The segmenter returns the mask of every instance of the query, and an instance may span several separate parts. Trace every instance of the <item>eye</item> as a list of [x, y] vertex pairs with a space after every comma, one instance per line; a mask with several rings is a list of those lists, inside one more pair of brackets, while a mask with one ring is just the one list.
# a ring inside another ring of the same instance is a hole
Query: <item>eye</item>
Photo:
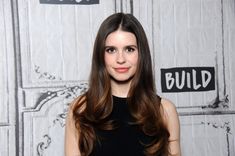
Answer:
[[105, 50], [105, 52], [110, 53], [115, 53], [116, 51], [117, 50], [113, 47], [107, 47]]
[[135, 48], [131, 47], [127, 47], [126, 50], [126, 52], [134, 52], [135, 50]]

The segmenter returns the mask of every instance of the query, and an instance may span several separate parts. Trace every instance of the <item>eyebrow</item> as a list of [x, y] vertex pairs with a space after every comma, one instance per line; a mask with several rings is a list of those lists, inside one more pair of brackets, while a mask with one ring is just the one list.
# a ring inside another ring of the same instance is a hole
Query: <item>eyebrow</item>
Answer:
[[[137, 45], [127, 45], [123, 47], [126, 47], [124, 48], [129, 47], [133, 47], [138, 48]], [[116, 46], [108, 45], [103, 48], [116, 48]]]
[[133, 47], [137, 48], [137, 45], [128, 45], [126, 46], [124, 47]]

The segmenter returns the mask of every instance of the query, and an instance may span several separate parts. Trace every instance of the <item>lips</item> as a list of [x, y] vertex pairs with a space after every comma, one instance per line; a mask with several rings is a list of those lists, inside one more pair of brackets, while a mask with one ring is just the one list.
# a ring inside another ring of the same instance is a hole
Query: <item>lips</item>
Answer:
[[125, 67], [121, 67], [117, 68], [114, 68], [116, 72], [120, 73], [124, 73], [128, 72], [129, 68]]

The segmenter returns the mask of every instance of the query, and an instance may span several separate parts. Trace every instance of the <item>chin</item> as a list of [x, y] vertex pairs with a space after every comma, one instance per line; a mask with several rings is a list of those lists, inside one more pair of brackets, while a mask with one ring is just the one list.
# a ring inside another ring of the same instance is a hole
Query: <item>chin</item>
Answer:
[[118, 83], [129, 83], [133, 78], [133, 76], [129, 77], [123, 78], [116, 78], [112, 77], [112, 80]]

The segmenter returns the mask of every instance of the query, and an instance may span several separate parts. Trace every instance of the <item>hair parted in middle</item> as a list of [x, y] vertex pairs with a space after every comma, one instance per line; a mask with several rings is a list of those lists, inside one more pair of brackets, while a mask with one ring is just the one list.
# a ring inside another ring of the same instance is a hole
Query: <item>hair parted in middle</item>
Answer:
[[156, 93], [152, 64], [151, 56], [148, 41], [144, 29], [138, 20], [131, 14], [115, 13], [104, 20], [99, 29], [96, 38], [93, 49], [92, 65], [89, 82], [89, 86], [87, 92], [80, 97], [74, 105], [73, 116], [75, 120], [75, 124], [79, 134], [79, 140], [78, 144], [82, 156], [89, 156], [93, 149], [95, 141], [97, 138], [94, 129], [95, 128], [106, 130], [112, 130], [116, 127], [113, 121], [107, 120], [112, 111], [113, 105], [111, 89], [110, 76], [106, 69], [104, 60], [105, 46], [105, 41], [109, 34], [118, 30], [129, 32], [134, 34], [137, 40], [138, 54], [138, 63], [137, 70], [131, 81], [131, 85], [128, 94], [128, 103], [131, 114], [135, 120], [135, 124], [139, 126], [146, 135], [155, 137], [154, 141], [147, 145], [146, 144], [145, 153], [148, 156], [154, 156], [159, 155], [164, 156], [169, 153], [168, 147], [169, 143], [169, 133], [163, 120], [162, 113], [161, 99]]

